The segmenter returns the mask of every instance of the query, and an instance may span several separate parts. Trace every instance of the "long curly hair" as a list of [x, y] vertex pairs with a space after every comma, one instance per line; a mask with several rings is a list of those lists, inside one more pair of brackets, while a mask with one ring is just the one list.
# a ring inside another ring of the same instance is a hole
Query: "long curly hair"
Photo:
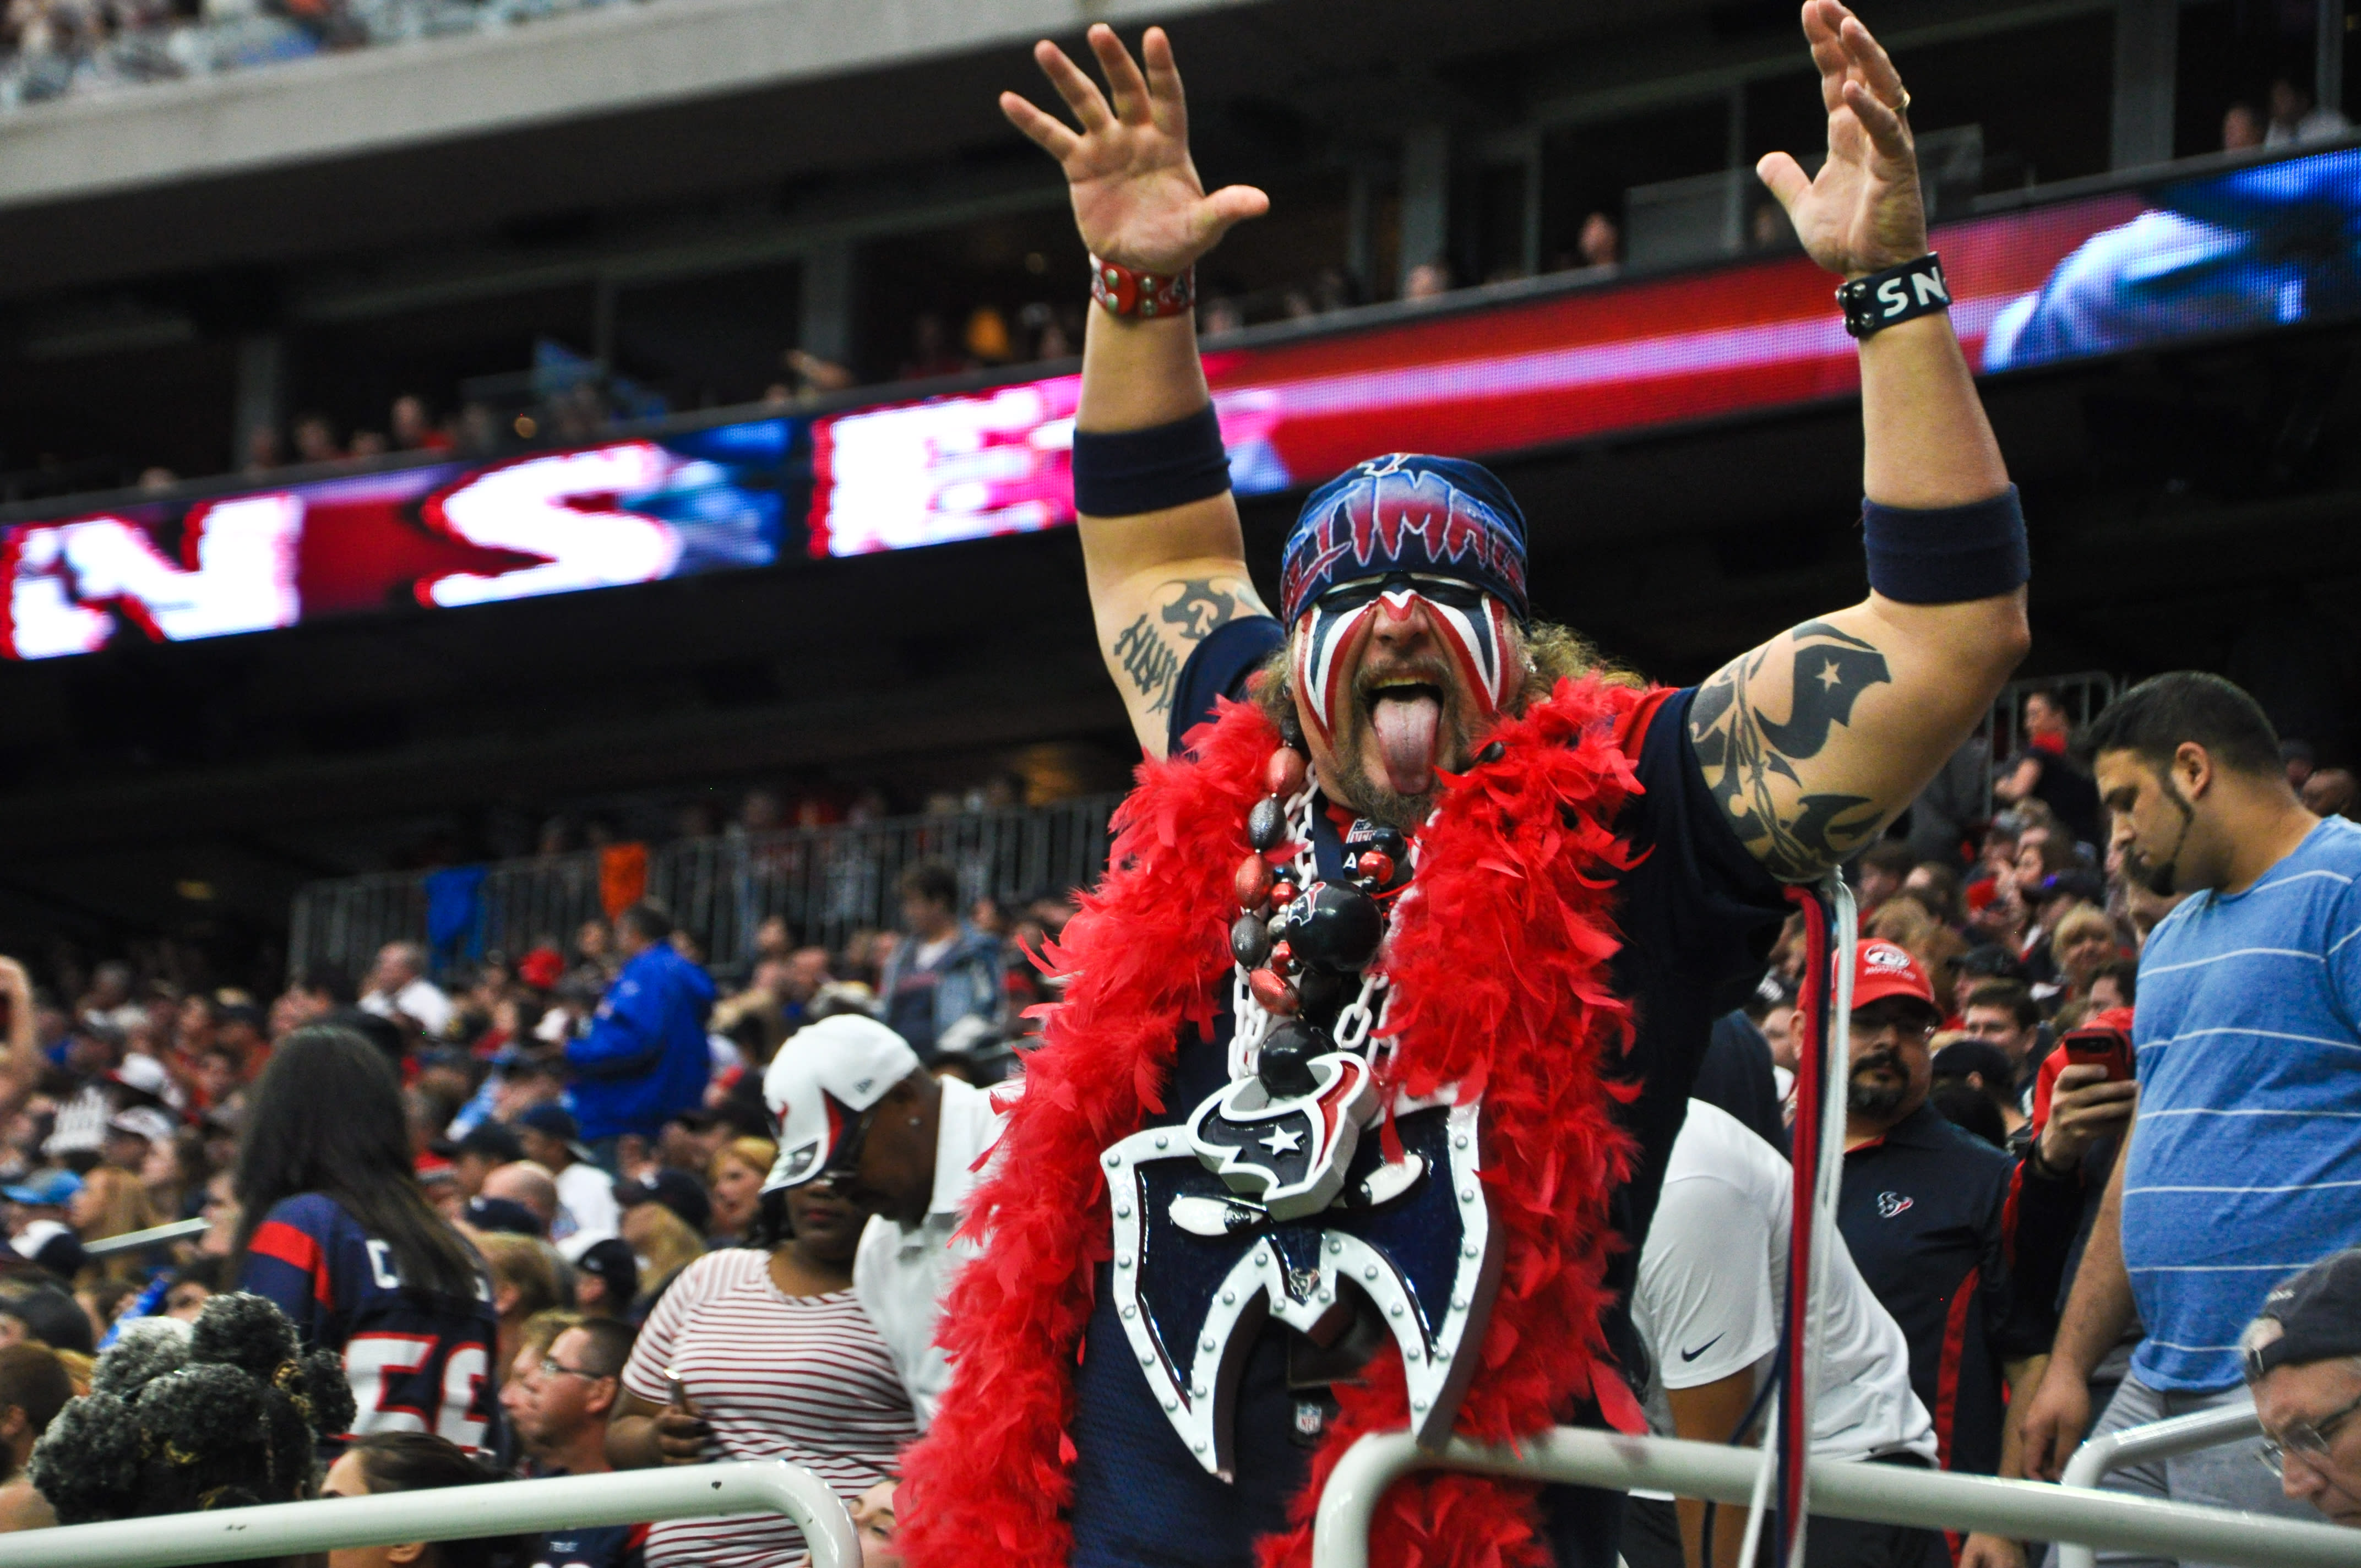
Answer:
[[65, 1405], [35, 1447], [27, 1467], [28, 1477], [63, 1525], [299, 1500], [316, 1490], [318, 1438], [348, 1431], [357, 1410], [341, 1363], [332, 1352], [302, 1352], [291, 1323], [272, 1302], [256, 1294], [232, 1293], [212, 1297], [192, 1327], [168, 1319], [139, 1320], [97, 1361], [90, 1393]]

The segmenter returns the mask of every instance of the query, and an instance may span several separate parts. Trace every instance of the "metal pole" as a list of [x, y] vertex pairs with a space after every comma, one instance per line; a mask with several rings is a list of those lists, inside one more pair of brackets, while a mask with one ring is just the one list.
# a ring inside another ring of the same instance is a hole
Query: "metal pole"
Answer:
[[211, 1222], [201, 1218], [181, 1221], [82, 1244], [84, 1255], [93, 1257], [103, 1257], [201, 1235], [211, 1228]]
[[0, 1568], [178, 1568], [181, 1565], [299, 1555], [350, 1547], [505, 1535], [741, 1513], [784, 1514], [802, 1530], [812, 1554], [812, 1568], [860, 1568], [860, 1547], [847, 1510], [825, 1482], [807, 1469], [774, 1460], [642, 1470], [179, 1514], [0, 1536]]
[[[2070, 1540], [2149, 1555], [2269, 1568], [2361, 1568], [2361, 1530], [2114, 1494], [1861, 1462], [1817, 1460], [1809, 1466], [1813, 1511], [1822, 1516], [2038, 1540]], [[1742, 1503], [1750, 1497], [1763, 1456], [1757, 1451], [1672, 1439], [1631, 1437], [1588, 1429], [1557, 1428], [1514, 1447], [1488, 1448], [1455, 1439], [1443, 1450], [1422, 1450], [1405, 1433], [1373, 1434], [1359, 1440], [1333, 1471], [1317, 1512], [1311, 1568], [1367, 1568], [1368, 1533], [1377, 1506], [1388, 1486], [1412, 1470], [1428, 1467], [1621, 1490], [1645, 1488], [1716, 1502]]]
[[[2202, 1411], [2123, 1430], [2087, 1440], [2073, 1454], [2062, 1473], [2064, 1486], [2095, 1489], [2107, 1473], [2144, 1461], [2169, 1457], [2257, 1436], [2263, 1429], [2250, 1402], [2245, 1406]], [[2089, 1545], [2059, 1544], [2059, 1568], [2095, 1568], [2095, 1552]]]

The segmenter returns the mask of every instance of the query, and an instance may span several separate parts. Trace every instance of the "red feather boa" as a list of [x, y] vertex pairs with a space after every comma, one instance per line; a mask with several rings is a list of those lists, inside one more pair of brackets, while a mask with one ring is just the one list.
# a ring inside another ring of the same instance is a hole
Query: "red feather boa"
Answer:
[[[1628, 1171], [1629, 1146], [1611, 1117], [1609, 1071], [1629, 1034], [1629, 1010], [1609, 987], [1615, 873], [1633, 858], [1609, 828], [1636, 784], [1618, 732], [1639, 715], [1642, 694], [1597, 682], [1570, 683], [1494, 733], [1505, 754], [1447, 782], [1437, 816], [1420, 832], [1420, 868], [1388, 942], [1395, 1045], [1386, 1077], [1413, 1095], [1451, 1084], [1485, 1099], [1485, 1179], [1506, 1261], [1477, 1377], [1455, 1420], [1461, 1436], [1498, 1443], [1540, 1432], [1573, 1410], [1605, 1370], [1602, 1273], [1612, 1244], [1607, 1197]], [[1258, 709], [1226, 703], [1189, 759], [1148, 762], [1116, 818], [1112, 870], [1048, 957], [1071, 982], [1049, 1017], [993, 1175], [977, 1188], [966, 1225], [989, 1240], [949, 1297], [939, 1335], [958, 1370], [928, 1436], [906, 1454], [903, 1546], [911, 1568], [1063, 1568], [1070, 1552], [1071, 1375], [1093, 1306], [1093, 1270], [1112, 1251], [1100, 1153], [1157, 1113], [1182, 1022], [1210, 1033], [1214, 999], [1225, 999], [1234, 868], [1248, 853], [1244, 827], [1278, 735]], [[1431, 1472], [1399, 1483], [1379, 1513], [1371, 1558], [1376, 1568], [1540, 1568], [1551, 1561], [1530, 1486]], [[1287, 1532], [1261, 1543], [1262, 1568], [1300, 1568], [1308, 1562], [1311, 1510], [1334, 1464], [1358, 1436], [1408, 1424], [1400, 1354], [1389, 1344], [1341, 1398]]]

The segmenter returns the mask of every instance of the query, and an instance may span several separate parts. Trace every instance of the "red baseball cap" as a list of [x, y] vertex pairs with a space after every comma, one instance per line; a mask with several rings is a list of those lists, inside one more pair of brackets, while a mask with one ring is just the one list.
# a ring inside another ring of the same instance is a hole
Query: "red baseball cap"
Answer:
[[1856, 1010], [1883, 999], [1898, 996], [1913, 998], [1939, 1018], [1942, 1011], [1936, 1002], [1932, 986], [1915, 957], [1907, 949], [1889, 940], [1872, 938], [1858, 944], [1852, 1004]]

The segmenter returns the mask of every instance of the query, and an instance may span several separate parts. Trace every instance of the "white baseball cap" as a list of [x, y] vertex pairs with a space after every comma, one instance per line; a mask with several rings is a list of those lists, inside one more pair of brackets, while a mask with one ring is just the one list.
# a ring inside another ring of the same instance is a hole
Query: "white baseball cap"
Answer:
[[881, 1023], [854, 1014], [840, 1014], [805, 1027], [784, 1042], [764, 1076], [764, 1098], [778, 1134], [779, 1155], [763, 1186], [764, 1192], [798, 1186], [819, 1176], [857, 1120], [899, 1082], [923, 1067], [918, 1056], [902, 1036]]

